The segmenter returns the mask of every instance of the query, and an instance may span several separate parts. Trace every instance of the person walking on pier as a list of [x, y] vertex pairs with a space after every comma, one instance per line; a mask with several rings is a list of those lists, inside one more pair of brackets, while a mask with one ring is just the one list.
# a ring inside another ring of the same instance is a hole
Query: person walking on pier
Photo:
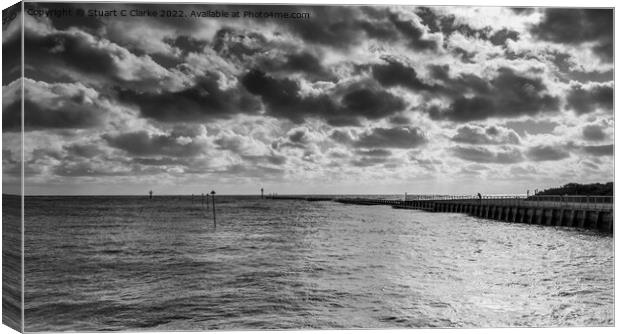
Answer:
[[479, 203], [481, 203], [482, 197], [481, 193], [479, 193], [477, 194], [479, 201]]

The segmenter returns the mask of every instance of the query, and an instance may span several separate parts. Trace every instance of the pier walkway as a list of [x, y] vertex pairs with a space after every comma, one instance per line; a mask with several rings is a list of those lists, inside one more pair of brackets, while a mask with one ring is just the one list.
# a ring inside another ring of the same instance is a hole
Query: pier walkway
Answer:
[[363, 198], [344, 198], [288, 196], [271, 197], [274, 199], [304, 200], [315, 201], [334, 201], [345, 204], [364, 205], [388, 205], [398, 209], [424, 210], [431, 212], [452, 212], [468, 214], [477, 217], [508, 222], [544, 225], [573, 227], [596, 230], [608, 233], [613, 233], [613, 206], [614, 198], [610, 196], [532, 196], [528, 197], [512, 196], [484, 196], [480, 198], [473, 196], [426, 196], [411, 196], [404, 200], [377, 199]]

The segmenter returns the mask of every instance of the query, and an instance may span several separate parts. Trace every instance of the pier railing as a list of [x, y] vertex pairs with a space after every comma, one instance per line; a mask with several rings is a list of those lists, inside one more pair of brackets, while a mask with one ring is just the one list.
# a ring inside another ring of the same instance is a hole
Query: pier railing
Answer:
[[[473, 196], [437, 196], [432, 199], [427, 199], [433, 201], [443, 201], [486, 204], [497, 204], [536, 207], [577, 207], [584, 208], [607, 209], [611, 210], [613, 208], [614, 196], [591, 196], [569, 195], [560, 196], [552, 195], [516, 196], [500, 196], [490, 195], [481, 197]], [[412, 200], [408, 196], [407, 201]]]

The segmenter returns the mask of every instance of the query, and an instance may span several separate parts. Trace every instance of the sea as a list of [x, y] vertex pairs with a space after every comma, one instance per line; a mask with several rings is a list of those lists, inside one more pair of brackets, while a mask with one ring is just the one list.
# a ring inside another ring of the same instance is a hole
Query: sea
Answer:
[[614, 257], [613, 236], [580, 229], [501, 222], [473, 217], [464, 214], [392, 209], [388, 206], [357, 206], [328, 201], [272, 200], [255, 196], [215, 196], [215, 218], [212, 199], [207, 202], [200, 196], [135, 196], [25, 197], [25, 331], [115, 331], [313, 329], [375, 328], [382, 329], [443, 327], [452, 328], [591, 326], [614, 326]]

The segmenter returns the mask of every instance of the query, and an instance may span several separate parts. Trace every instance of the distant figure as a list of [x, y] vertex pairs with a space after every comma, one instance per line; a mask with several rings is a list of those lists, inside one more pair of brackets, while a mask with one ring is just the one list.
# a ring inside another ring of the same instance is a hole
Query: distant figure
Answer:
[[530, 191], [528, 188], [527, 193], [526, 197], [527, 196], [529, 199], [529, 195]]
[[264, 197], [264, 190], [265, 189], [261, 188], [261, 199], [265, 198]]
[[149, 192], [149, 200], [151, 200], [153, 196], [153, 192], [151, 189]]
[[478, 193], [477, 195], [479, 199], [479, 202], [481, 202], [482, 197], [481, 193]]

